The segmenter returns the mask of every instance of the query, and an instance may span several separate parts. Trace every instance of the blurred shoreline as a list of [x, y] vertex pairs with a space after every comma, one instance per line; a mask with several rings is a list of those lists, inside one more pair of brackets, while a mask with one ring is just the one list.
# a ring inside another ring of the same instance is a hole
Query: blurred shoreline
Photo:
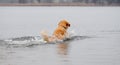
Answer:
[[115, 4], [117, 3], [113, 4], [102, 4], [88, 3], [27, 3], [23, 4], [15, 3], [10, 4], [12, 3], [1, 3], [0, 6], [120, 6], [120, 4]]

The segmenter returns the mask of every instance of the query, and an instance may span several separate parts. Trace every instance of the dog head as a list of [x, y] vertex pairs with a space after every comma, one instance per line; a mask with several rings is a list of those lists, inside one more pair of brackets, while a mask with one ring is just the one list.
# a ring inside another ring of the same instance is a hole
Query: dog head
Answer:
[[65, 20], [61, 20], [58, 25], [59, 26], [61, 26], [65, 28], [66, 30], [69, 26], [70, 28], [70, 23], [69, 22]]

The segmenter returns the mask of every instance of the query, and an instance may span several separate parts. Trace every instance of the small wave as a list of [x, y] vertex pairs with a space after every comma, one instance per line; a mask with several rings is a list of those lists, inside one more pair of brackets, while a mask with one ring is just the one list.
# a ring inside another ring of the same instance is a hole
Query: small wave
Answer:
[[44, 42], [40, 36], [26, 36], [22, 37], [12, 38], [4, 40], [4, 42], [8, 43], [9, 44], [21, 44], [34, 43], [39, 43]]
[[25, 36], [23, 37], [11, 38], [10, 39], [10, 40], [15, 41], [21, 41], [30, 40], [28, 41], [38, 40], [42, 37], [38, 36]]
[[[6, 45], [17, 47], [21, 46], [24, 47], [22, 46], [29, 47], [35, 45], [42, 45], [46, 44], [46, 40], [45, 42], [40, 36], [26, 36], [22, 37], [12, 38], [4, 40], [0, 40], [0, 44], [3, 43], [1, 44], [5, 45], [8, 44]], [[50, 42], [50, 44], [52, 44], [64, 42], [70, 41], [81, 40], [88, 38], [92, 38], [88, 36], [72, 36], [68, 38], [67, 38], [62, 41]]]

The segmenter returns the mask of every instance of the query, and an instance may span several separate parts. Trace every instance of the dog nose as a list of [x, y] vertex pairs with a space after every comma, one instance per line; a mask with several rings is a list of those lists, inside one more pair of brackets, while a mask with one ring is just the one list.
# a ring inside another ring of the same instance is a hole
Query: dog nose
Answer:
[[70, 27], [70, 24], [67, 25]]

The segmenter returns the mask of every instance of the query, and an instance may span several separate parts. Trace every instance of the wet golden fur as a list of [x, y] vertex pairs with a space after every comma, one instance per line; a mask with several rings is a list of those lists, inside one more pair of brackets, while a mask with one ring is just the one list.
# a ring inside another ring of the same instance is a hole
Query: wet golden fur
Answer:
[[66, 38], [67, 34], [68, 36], [67, 30], [69, 26], [70, 28], [70, 23], [66, 20], [62, 20], [58, 23], [58, 27], [54, 30], [53, 35], [49, 37], [48, 35], [43, 32], [41, 34], [43, 37], [45, 41], [49, 42], [57, 40], [57, 39], [62, 40], [65, 38]]

